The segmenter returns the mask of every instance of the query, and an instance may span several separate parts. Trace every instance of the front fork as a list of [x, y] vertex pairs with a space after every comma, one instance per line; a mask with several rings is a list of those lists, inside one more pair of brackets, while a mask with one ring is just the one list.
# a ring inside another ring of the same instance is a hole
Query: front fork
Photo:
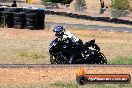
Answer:
[[58, 54], [60, 59], [59, 60], [58, 64], [63, 64], [61, 63], [65, 60], [63, 60], [62, 52], [59, 52]]
[[97, 50], [100, 51], [100, 49], [98, 45], [97, 44], [93, 44], [92, 47]]

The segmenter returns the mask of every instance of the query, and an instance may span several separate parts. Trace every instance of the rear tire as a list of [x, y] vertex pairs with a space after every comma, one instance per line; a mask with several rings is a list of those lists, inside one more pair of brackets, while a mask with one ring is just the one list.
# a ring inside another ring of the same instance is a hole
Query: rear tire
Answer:
[[26, 22], [36, 23], [36, 21], [37, 20], [33, 19], [26, 18]]
[[27, 15], [26, 13], [26, 18], [32, 19], [36, 19], [36, 14], [34, 13], [28, 13]]
[[17, 29], [23, 29], [26, 28], [22, 25], [14, 25], [13, 27]]
[[21, 18], [25, 17], [25, 14], [27, 13], [21, 12], [17, 13], [14, 13], [14, 17], [18, 17]]

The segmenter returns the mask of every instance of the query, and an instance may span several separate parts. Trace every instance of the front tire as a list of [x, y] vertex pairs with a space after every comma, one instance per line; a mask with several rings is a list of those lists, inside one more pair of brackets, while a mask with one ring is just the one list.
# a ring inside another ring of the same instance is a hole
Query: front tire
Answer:
[[107, 64], [107, 60], [103, 53], [96, 51], [94, 52], [96, 53], [94, 59], [94, 64]]
[[57, 58], [58, 58], [57, 54], [56, 56], [52, 53], [50, 56], [50, 63], [53, 64], [57, 64], [56, 59]]
[[50, 56], [50, 60], [51, 64], [68, 64], [68, 61], [67, 56], [66, 58], [63, 54], [61, 59], [60, 57], [57, 53], [56, 55], [52, 53]]
[[99, 58], [100, 62], [99, 64], [107, 64], [107, 60], [103, 53], [99, 52], [98, 53], [100, 60]]
[[96, 50], [92, 50], [88, 53], [90, 53], [90, 57], [88, 59], [88, 63], [91, 64], [107, 64], [107, 60], [103, 53], [100, 52]]

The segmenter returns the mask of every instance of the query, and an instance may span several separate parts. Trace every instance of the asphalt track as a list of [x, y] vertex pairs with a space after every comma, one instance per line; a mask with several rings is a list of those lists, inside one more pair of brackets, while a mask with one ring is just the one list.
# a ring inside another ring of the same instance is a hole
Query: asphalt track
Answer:
[[132, 65], [88, 65], [84, 64], [80, 65], [82, 64], [76, 65], [53, 65], [47, 64], [49, 65], [43, 64], [0, 64], [0, 68], [56, 68], [56, 67], [60, 68], [64, 68], [77, 67], [132, 67]]
[[132, 28], [122, 27], [118, 27], [106, 26], [92, 25], [88, 25], [78, 24], [74, 24], [60, 23], [46, 22], [47, 27], [48, 26], [52, 26], [52, 25], [56, 26], [60, 25], [61, 26], [68, 27], [72, 27], [84, 29], [90, 29], [101, 30], [112, 31], [125, 32], [132, 32]]

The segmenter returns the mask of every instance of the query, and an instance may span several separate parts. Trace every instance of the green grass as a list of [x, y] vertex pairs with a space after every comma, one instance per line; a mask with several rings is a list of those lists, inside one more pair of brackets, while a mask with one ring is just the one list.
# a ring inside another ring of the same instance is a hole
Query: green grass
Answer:
[[92, 84], [94, 85], [89, 84], [88, 86], [88, 84], [83, 87], [81, 88], [131, 88], [132, 86], [131, 84]]
[[108, 64], [132, 64], [132, 56], [128, 57], [117, 57], [116, 59], [110, 60], [109, 59]]
[[51, 83], [50, 86], [50, 88], [79, 88], [77, 83], [70, 83], [58, 82], [54, 82], [56, 83]]
[[44, 84], [30, 83], [32, 84], [9, 84], [5, 86], [0, 86], [0, 88], [4, 88], [2, 87], [7, 88], [49, 88]]
[[70, 83], [66, 82], [56, 82], [52, 83], [36, 83], [22, 84], [17, 84], [11, 83], [6, 85], [0, 84], [0, 88], [132, 88], [132, 83], [128, 84], [86, 84], [82, 86], [79, 85], [75, 82], [70, 82], [72, 83], [68, 82]]
[[32, 51], [34, 52], [25, 51], [21, 51], [19, 54], [21, 57], [28, 58], [37, 59], [44, 58], [46, 57], [38, 52]]
[[81, 86], [74, 82], [75, 83], [68, 83], [60, 82], [57, 82], [50, 84], [49, 88], [132, 88], [132, 84], [86, 84], [82, 86]]
[[[38, 52], [32, 51], [33, 52], [29, 51], [22, 51], [18, 53], [20, 54], [19, 55], [24, 58], [30, 58], [36, 60], [40, 59], [45, 58], [45, 56]], [[108, 59], [108, 64], [132, 64], [132, 56], [127, 57], [123, 56], [125, 57], [122, 56], [120, 56], [116, 58], [111, 60]]]

